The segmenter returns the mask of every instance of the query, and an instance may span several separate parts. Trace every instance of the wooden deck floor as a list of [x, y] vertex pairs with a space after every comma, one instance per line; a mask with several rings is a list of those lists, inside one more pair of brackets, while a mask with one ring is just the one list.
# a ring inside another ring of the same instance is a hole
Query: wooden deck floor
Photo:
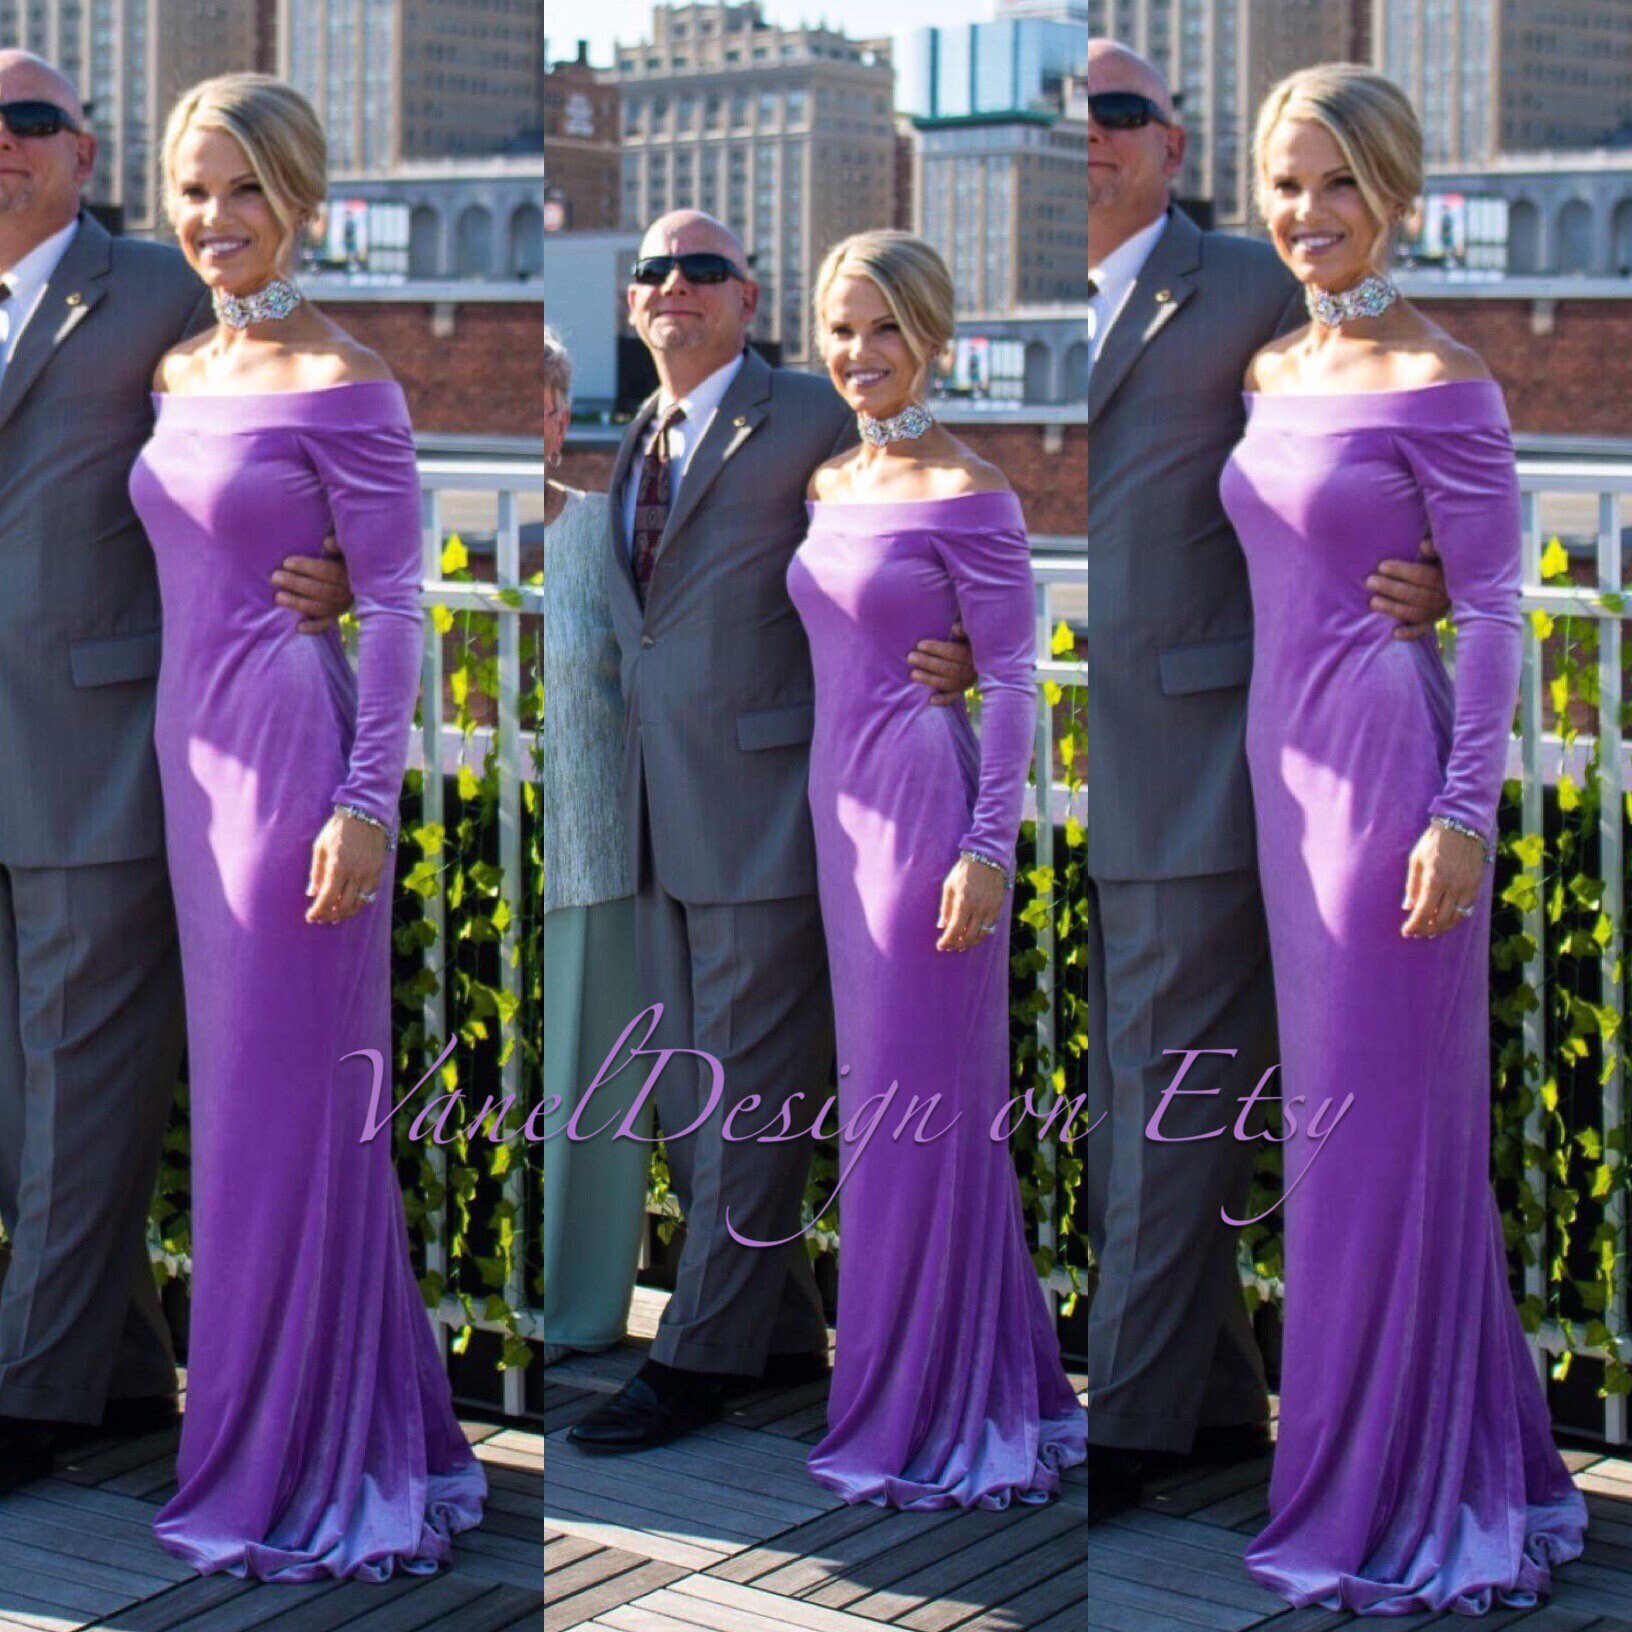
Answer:
[[119, 1443], [91, 1444], [58, 1459], [54, 1476], [0, 1497], [0, 1632], [247, 1632], [254, 1627], [302, 1632], [538, 1632], [541, 1610], [542, 1443], [539, 1435], [470, 1422], [465, 1429], [487, 1471], [491, 1496], [484, 1526], [455, 1540], [455, 1565], [433, 1577], [399, 1577], [383, 1584], [349, 1582], [272, 1586], [220, 1576], [202, 1577], [161, 1549], [151, 1534], [152, 1518], [173, 1489], [177, 1431]]
[[[877, 1632], [882, 1625], [920, 1632], [1085, 1632], [1086, 1478], [1074, 1469], [1060, 1502], [999, 1512], [912, 1514], [841, 1503], [810, 1480], [804, 1458], [825, 1427], [825, 1385], [747, 1396], [720, 1423], [662, 1450], [633, 1457], [588, 1457], [565, 1442], [566, 1427], [619, 1387], [645, 1356], [638, 1342], [609, 1354], [577, 1358], [549, 1371], [545, 1395], [545, 1632]], [[637, 1303], [635, 1330], [649, 1329], [654, 1308]]]
[[1522, 1632], [1632, 1632], [1632, 1462], [1572, 1450], [1565, 1457], [1589, 1504], [1591, 1524], [1585, 1556], [1557, 1572], [1552, 1603], [1535, 1609], [1495, 1611], [1480, 1620], [1451, 1614], [1426, 1614], [1381, 1620], [1319, 1610], [1295, 1610], [1248, 1578], [1241, 1563], [1246, 1546], [1267, 1520], [1268, 1459], [1224, 1471], [1179, 1473], [1150, 1485], [1143, 1506], [1088, 1531], [1088, 1604], [1076, 1632], [1324, 1632], [1340, 1627], [1379, 1626], [1410, 1632], [1420, 1628], [1518, 1628]]

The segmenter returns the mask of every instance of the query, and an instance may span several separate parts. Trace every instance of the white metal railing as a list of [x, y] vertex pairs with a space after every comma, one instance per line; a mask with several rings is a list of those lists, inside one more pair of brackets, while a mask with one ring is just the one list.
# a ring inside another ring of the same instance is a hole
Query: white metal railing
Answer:
[[[1622, 500], [1632, 495], [1632, 464], [1538, 459], [1520, 461], [1523, 527], [1523, 610], [1595, 619], [1599, 635], [1596, 740], [1600, 744], [1599, 868], [1610, 935], [1600, 954], [1601, 1001], [1624, 1017], [1626, 998], [1621, 962], [1624, 939], [1623, 818], [1627, 780], [1620, 716], [1622, 697], [1623, 610], [1616, 599], [1623, 589]], [[1521, 829], [1526, 838], [1543, 834], [1543, 786], [1557, 766], [1549, 761], [1550, 738], [1544, 733], [1542, 641], [1526, 619], [1520, 699]], [[1620, 1040], [1601, 1088], [1600, 1112], [1606, 1163], [1617, 1171], [1605, 1202], [1605, 1222], [1613, 1233], [1616, 1257], [1624, 1266], [1629, 1251], [1622, 1177], [1626, 1155], [1616, 1149], [1616, 1134], [1625, 1124], [1625, 1073]], [[1602, 1317], [1609, 1334], [1608, 1345], [1585, 1345], [1554, 1322], [1546, 1322], [1531, 1344], [1539, 1368], [1548, 1354], [1572, 1353], [1585, 1358], [1632, 1360], [1632, 1340], [1623, 1303], [1614, 1299]], [[1541, 556], [1547, 539], [1561, 535], [1578, 558], [1590, 547], [1596, 568], [1594, 585], [1542, 585]], [[1545, 918], [1540, 890], [1523, 923], [1534, 951], [1525, 965], [1525, 980], [1540, 993], [1545, 983]], [[1547, 1075], [1547, 1009], [1544, 1001], [1525, 1013], [1522, 1035], [1525, 1053]], [[1627, 1398], [1613, 1394], [1604, 1401], [1604, 1438], [1615, 1445], [1628, 1443]], [[1523, 1278], [1527, 1297], [1544, 1298], [1547, 1290], [1544, 1243], [1537, 1239]], [[1543, 1115], [1539, 1092], [1525, 1128], [1526, 1148], [1543, 1150]], [[1548, 1178], [1539, 1158], [1526, 1164], [1526, 1183], [1545, 1196]]]
[[[1054, 825], [1071, 814], [1086, 822], [1086, 806], [1072, 803], [1065, 787], [1053, 780], [1053, 713], [1041, 687], [1051, 680], [1062, 686], [1087, 687], [1088, 669], [1085, 649], [1069, 660], [1052, 656], [1052, 632], [1066, 614], [1077, 615], [1076, 592], [1080, 590], [1084, 612], [1086, 608], [1087, 556], [1055, 555], [1034, 560], [1038, 696], [1033, 803], [1036, 839], [1036, 863], [1039, 868], [1055, 867]], [[1038, 978], [1049, 999], [1037, 1022], [1037, 1043], [1054, 1059], [1058, 1041], [1058, 956], [1052, 914], [1039, 935], [1044, 964]], [[1039, 1246], [1052, 1253], [1057, 1250], [1058, 1148], [1052, 1137], [1043, 1143], [1050, 1182], [1039, 1199]], [[1065, 1267], [1055, 1265], [1045, 1283], [1051, 1299], [1074, 1290]]]
[[[500, 988], [521, 1002], [519, 929], [533, 918], [522, 898], [521, 791], [523, 779], [532, 774], [532, 741], [521, 729], [518, 711], [524, 631], [535, 618], [542, 643], [543, 588], [522, 584], [520, 540], [524, 508], [534, 504], [542, 516], [543, 460], [493, 460], [422, 457], [423, 597], [426, 606], [493, 614], [497, 621], [496, 726], [473, 741], [479, 753], [496, 737], [501, 891], [509, 916], [499, 944]], [[445, 730], [442, 635], [428, 621], [422, 665], [418, 759], [427, 772], [423, 778], [422, 819], [431, 824], [445, 821], [443, 774], [454, 769], [466, 748], [463, 737]], [[467, 513], [492, 504], [495, 572], [492, 582], [460, 583], [443, 578], [442, 555], [449, 534], [460, 529], [448, 512], [461, 506]], [[517, 1159], [505, 1175], [505, 1195], [514, 1208], [513, 1271], [504, 1295], [526, 1335], [542, 1336], [542, 1310], [528, 1305], [525, 1272], [528, 1246], [524, 1192], [529, 1163]], [[426, 906], [437, 937], [426, 953], [436, 983], [424, 1000], [424, 1022], [429, 1036], [446, 1043], [449, 1017], [446, 966], [447, 902], [443, 884]], [[512, 1046], [501, 1067], [500, 1093], [526, 1112], [536, 1086], [521, 1082], [522, 1049]], [[523, 1370], [513, 1367], [503, 1373], [505, 1414], [520, 1416], [524, 1408]], [[448, 1294], [436, 1314], [440, 1331], [463, 1327], [469, 1318], [459, 1300]], [[445, 1225], [426, 1247], [427, 1269], [448, 1279]], [[433, 1140], [426, 1151], [439, 1182], [445, 1185], [446, 1157]], [[497, 1321], [477, 1324], [500, 1330]]]

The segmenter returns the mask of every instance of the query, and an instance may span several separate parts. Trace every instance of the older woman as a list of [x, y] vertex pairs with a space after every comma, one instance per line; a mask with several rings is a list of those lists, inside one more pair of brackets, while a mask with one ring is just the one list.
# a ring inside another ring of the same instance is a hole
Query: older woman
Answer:
[[[611, 1136], [640, 1081], [628, 1070], [598, 1092], [575, 1140], [562, 1131], [623, 1028], [641, 1007], [634, 970], [633, 908], [618, 786], [624, 717], [616, 645], [604, 592], [604, 560], [609, 513], [606, 496], [573, 490], [552, 477], [546, 484], [545, 520], [547, 604], [544, 782], [545, 889], [545, 1093], [561, 1098], [544, 1143], [544, 1252], [546, 1365], [577, 1351], [611, 1347], [623, 1338], [643, 1225], [648, 1145]], [[550, 466], [558, 466], [570, 416], [571, 360], [557, 333], [545, 329], [545, 453]]]

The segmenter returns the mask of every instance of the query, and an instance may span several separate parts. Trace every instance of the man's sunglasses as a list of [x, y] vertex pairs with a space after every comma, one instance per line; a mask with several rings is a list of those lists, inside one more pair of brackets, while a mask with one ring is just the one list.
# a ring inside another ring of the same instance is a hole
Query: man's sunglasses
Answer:
[[1091, 118], [1104, 130], [1124, 131], [1142, 128], [1152, 122], [1165, 126], [1171, 123], [1154, 101], [1139, 93], [1123, 91], [1090, 93], [1088, 103]]
[[688, 284], [717, 285], [731, 279], [745, 279], [745, 274], [724, 255], [708, 252], [677, 255], [662, 255], [647, 257], [637, 261], [632, 275], [634, 283], [650, 286], [662, 286], [677, 267]]
[[43, 100], [18, 100], [0, 103], [0, 118], [6, 131], [17, 138], [43, 138], [53, 136], [64, 130], [79, 133], [79, 127], [66, 110], [51, 102]]

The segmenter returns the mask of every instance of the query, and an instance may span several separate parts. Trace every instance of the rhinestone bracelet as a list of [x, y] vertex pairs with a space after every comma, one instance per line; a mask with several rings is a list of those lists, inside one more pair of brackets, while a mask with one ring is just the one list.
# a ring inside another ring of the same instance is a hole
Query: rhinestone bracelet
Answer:
[[976, 851], [969, 849], [964, 849], [959, 851], [960, 857], [996, 871], [1002, 876], [1006, 889], [1012, 889], [1014, 880], [1009, 870], [996, 861]]
[[1430, 818], [1430, 825], [1461, 834], [1474, 839], [1481, 844], [1486, 865], [1493, 864], [1495, 857], [1495, 848], [1486, 835], [1470, 825], [1454, 818], [1442, 815], [1435, 815]]
[[396, 849], [396, 834], [390, 826], [376, 817], [352, 805], [344, 803], [336, 803], [333, 808], [335, 813], [348, 816], [366, 825], [376, 828], [386, 835], [386, 847], [388, 851]]

